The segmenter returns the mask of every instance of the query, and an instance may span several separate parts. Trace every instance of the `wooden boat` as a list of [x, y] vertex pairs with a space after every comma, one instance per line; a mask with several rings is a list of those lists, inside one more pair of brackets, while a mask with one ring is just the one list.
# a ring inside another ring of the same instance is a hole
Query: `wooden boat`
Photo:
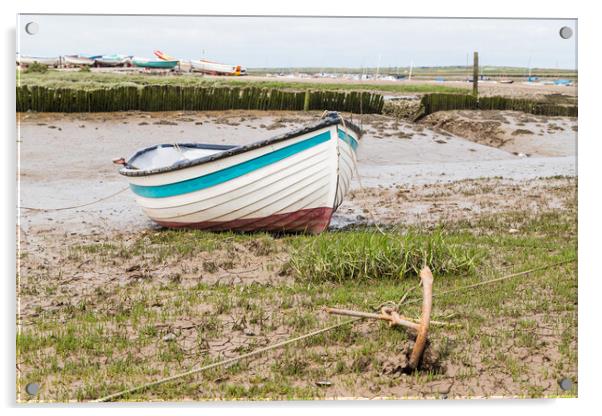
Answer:
[[95, 66], [107, 67], [111, 67], [124, 66], [129, 65], [131, 59], [127, 56], [121, 55], [101, 55], [103, 56], [96, 57], [94, 61]]
[[63, 61], [66, 65], [79, 66], [90, 66], [94, 64], [95, 60], [90, 57], [79, 55], [68, 55], [63, 57]]
[[34, 63], [38, 63], [44, 65], [58, 67], [60, 60], [58, 57], [39, 57], [21, 56], [17, 56], [17, 64], [22, 65], [30, 65]]
[[118, 171], [127, 178], [138, 203], [146, 214], [156, 223], [166, 227], [179, 228], [185, 227], [209, 230], [264, 231], [287, 231], [317, 233], [324, 231], [328, 227], [333, 212], [340, 206], [349, 187], [356, 165], [356, 151], [361, 135], [360, 128], [342, 119], [337, 113], [331, 112], [314, 124], [270, 139], [242, 146], [199, 144], [162, 144], [139, 150], [125, 162], [123, 158], [113, 162], [125, 165]]
[[499, 83], [504, 84], [510, 84], [514, 83], [514, 80], [510, 79], [503, 79], [499, 80]]
[[176, 67], [179, 61], [175, 60], [168, 61], [162, 60], [152, 60], [144, 58], [133, 58], [131, 62], [135, 66], [144, 68], [161, 69], [172, 69]]

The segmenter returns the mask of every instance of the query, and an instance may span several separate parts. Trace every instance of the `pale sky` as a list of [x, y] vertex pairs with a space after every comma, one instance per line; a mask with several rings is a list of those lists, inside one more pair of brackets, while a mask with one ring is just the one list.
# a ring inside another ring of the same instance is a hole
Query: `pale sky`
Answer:
[[[72, 54], [119, 54], [152, 57], [153, 51], [157, 49], [181, 59], [202, 58], [249, 67], [364, 67], [409, 66], [411, 62], [416, 66], [466, 65], [467, 55], [478, 50], [481, 65], [561, 68], [576, 69], [576, 19], [559, 20], [477, 19], [374, 18], [258, 17], [57, 15], [19, 15], [17, 26], [17, 52], [23, 55], [45, 57]], [[31, 20], [39, 24], [39, 32], [35, 35], [28, 35], [23, 28]], [[559, 29], [564, 26], [572, 27], [574, 34], [568, 41], [559, 37]]]

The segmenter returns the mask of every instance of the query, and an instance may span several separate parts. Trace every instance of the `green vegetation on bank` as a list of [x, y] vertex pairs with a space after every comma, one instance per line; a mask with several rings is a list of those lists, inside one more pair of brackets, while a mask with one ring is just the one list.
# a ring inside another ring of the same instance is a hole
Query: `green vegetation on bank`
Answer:
[[400, 279], [418, 275], [421, 269], [426, 263], [436, 275], [456, 274], [461, 275], [473, 273], [483, 254], [472, 248], [460, 247], [448, 244], [443, 233], [439, 231], [427, 235], [410, 233], [403, 234], [385, 234], [375, 231], [325, 233], [311, 239], [295, 251], [291, 260], [291, 266], [296, 275], [314, 281], [325, 281], [342, 282], [347, 280], [360, 281], [378, 279]]
[[48, 72], [48, 67], [45, 65], [41, 64], [37, 62], [34, 62], [34, 63], [28, 66], [24, 73], [29, 74], [37, 73], [40, 74], [44, 74]]
[[384, 94], [422, 94], [421, 110], [417, 117], [439, 111], [463, 109], [511, 110], [551, 116], [577, 116], [576, 100], [559, 94], [546, 96], [544, 101], [531, 99], [497, 96], [476, 98], [468, 93], [470, 86], [452, 86], [433, 84], [398, 83], [392, 84], [350, 83], [340, 80], [323, 80], [319, 82], [309, 82], [278, 80], [256, 80], [243, 77], [206, 77], [195, 75], [157, 75], [134, 73], [121, 74], [78, 71], [58, 71], [38, 72], [17, 72], [17, 111], [39, 111], [70, 112], [139, 110], [144, 111], [253, 109], [262, 110], [318, 110], [349, 111], [357, 113], [381, 113], [384, 105]]
[[297, 91], [313, 90], [322, 91], [368, 91], [388, 93], [426, 93], [430, 92], [453, 93], [466, 93], [470, 87], [452, 87], [443, 85], [427, 84], [405, 84], [401, 82], [395, 84], [377, 85], [370, 83], [352, 83], [341, 80], [324, 80], [320, 82], [306, 82], [278, 80], [255, 80], [243, 77], [205, 77], [197, 75], [157, 75], [133, 73], [108, 73], [49, 70], [46, 74], [17, 72], [17, 85], [30, 86], [38, 86], [50, 88], [70, 88], [88, 90], [113, 87], [130, 86], [163, 85], [208, 87], [245, 87], [270, 88]]

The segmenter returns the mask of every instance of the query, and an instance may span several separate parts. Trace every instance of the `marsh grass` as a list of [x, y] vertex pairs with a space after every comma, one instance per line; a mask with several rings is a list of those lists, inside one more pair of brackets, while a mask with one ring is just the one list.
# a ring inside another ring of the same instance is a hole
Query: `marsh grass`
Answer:
[[424, 265], [428, 265], [435, 274], [442, 275], [450, 274], [463, 275], [473, 273], [476, 267], [484, 256], [484, 252], [474, 248], [459, 247], [449, 243], [441, 230], [430, 233], [419, 233], [415, 231], [409, 231], [402, 234], [396, 232], [383, 234], [375, 230], [325, 233], [297, 244], [289, 264], [296, 276], [313, 281], [330, 281], [334, 282], [372, 280], [401, 279], [417, 275]]
[[466, 93], [469, 89], [469, 85], [465, 88], [425, 83], [426, 84], [405, 84], [401, 83], [393, 85], [388, 84], [382, 85], [363, 83], [330, 82], [326, 83], [285, 81], [280, 80], [268, 81], [229, 77], [215, 78], [207, 78], [195, 76], [167, 76], [136, 74], [124, 74], [89, 72], [66, 72], [50, 70], [46, 73], [18, 73], [18, 85], [37, 86], [42, 86], [50, 88], [74, 88], [88, 90], [111, 87], [126, 86], [165, 85], [192, 86], [221, 87], [225, 86], [234, 87], [248, 87], [269, 88], [300, 91], [310, 90], [323, 91], [343, 90], [348, 91], [374, 91], [394, 93], [428, 93], [432, 92], [447, 93]]
[[48, 71], [48, 66], [37, 62], [33, 62], [35, 63], [30, 64], [24, 72], [24, 73], [29, 74], [35, 74], [33, 73], [42, 74], [46, 74]]

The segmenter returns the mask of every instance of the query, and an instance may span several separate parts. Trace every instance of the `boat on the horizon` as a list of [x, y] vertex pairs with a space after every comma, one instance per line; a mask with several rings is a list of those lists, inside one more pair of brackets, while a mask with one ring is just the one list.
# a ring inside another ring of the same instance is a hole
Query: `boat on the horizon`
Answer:
[[178, 65], [179, 61], [177, 60], [153, 60], [145, 58], [132, 58], [131, 62], [133, 66], [145, 68], [160, 69], [173, 69]]
[[91, 57], [83, 55], [65, 55], [67, 56], [63, 56], [63, 62], [68, 65], [81, 66], [90, 66], [94, 64], [95, 60]]
[[36, 63], [43, 65], [50, 66], [58, 67], [60, 61], [60, 57], [41, 57], [23, 56], [17, 55], [16, 63], [20, 65], [30, 65]]
[[356, 152], [362, 132], [357, 126], [345, 120], [336, 112], [330, 112], [317, 122], [276, 137], [246, 145], [184, 144], [161, 144], [139, 150], [126, 161], [122, 158], [113, 162], [124, 165], [118, 172], [127, 177], [137, 202], [151, 219], [159, 225], [172, 228], [192, 228], [216, 231], [226, 230], [243, 231], [277, 231], [319, 233], [328, 228], [333, 213], [342, 202], [356, 168]]
[[223, 64], [206, 60], [191, 60], [190, 62], [192, 71], [200, 72], [211, 75], [231, 75], [235, 76], [246, 75], [246, 68], [239, 65], [235, 65]]
[[99, 56], [94, 59], [94, 65], [104, 67], [112, 67], [125, 66], [130, 64], [130, 57], [124, 55], [114, 54], [112, 55], [103, 55]]
[[[246, 75], [247, 71], [245, 67], [238, 65], [223, 64], [206, 60], [190, 60], [189, 63], [191, 67], [191, 71], [199, 72], [211, 75], [228, 75], [235, 76]], [[157, 50], [154, 53], [159, 59], [169, 61], [175, 60], [176, 59], [162, 52]]]

